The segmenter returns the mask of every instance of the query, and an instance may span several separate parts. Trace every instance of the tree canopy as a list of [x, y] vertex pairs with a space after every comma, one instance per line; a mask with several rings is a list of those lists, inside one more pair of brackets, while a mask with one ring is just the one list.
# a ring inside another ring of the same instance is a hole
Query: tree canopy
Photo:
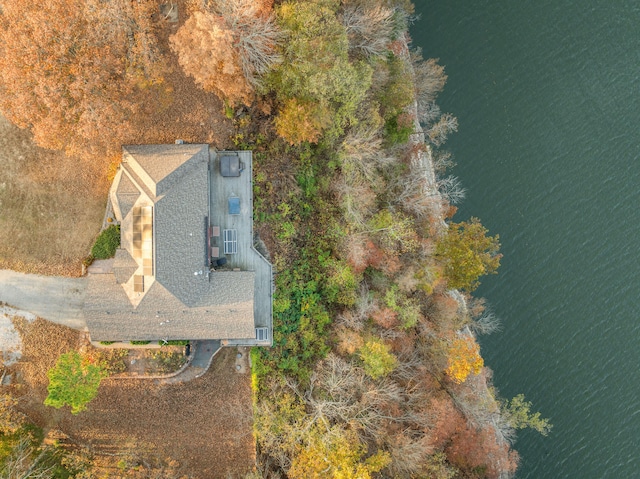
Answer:
[[86, 409], [86, 405], [96, 396], [101, 380], [108, 375], [100, 364], [92, 364], [77, 351], [71, 351], [60, 356], [54, 368], [50, 369], [47, 374], [49, 380], [48, 395], [45, 401], [45, 405], [61, 408], [65, 405], [71, 406], [71, 413], [76, 414]]
[[[350, 62], [347, 32], [337, 17], [338, 2], [313, 0], [306, 2], [284, 2], [277, 10], [278, 23], [286, 35], [282, 50], [283, 61], [267, 77], [267, 86], [275, 92], [282, 105], [275, 123], [278, 133], [293, 145], [304, 141], [316, 142], [322, 132], [331, 139], [341, 134], [346, 127], [356, 122], [356, 112], [372, 82], [372, 68], [364, 61]], [[304, 125], [303, 135], [296, 127], [298, 123]]]
[[212, 92], [232, 105], [250, 105], [254, 98], [254, 89], [261, 84], [261, 78], [279, 59], [276, 49], [280, 34], [269, 12], [270, 8], [266, 3], [252, 0], [227, 0], [213, 2], [210, 10], [194, 12], [171, 39], [172, 48], [178, 55], [178, 60], [185, 73], [192, 76], [203, 89]]
[[469, 291], [475, 290], [479, 284], [478, 278], [484, 275], [495, 273], [499, 266], [502, 255], [498, 253], [500, 245], [498, 236], [487, 236], [488, 231], [476, 217], [467, 222], [455, 223], [450, 224], [447, 232], [438, 242], [436, 248], [436, 254], [444, 263], [444, 273], [448, 280], [448, 286], [452, 289], [463, 289]]
[[158, 7], [151, 1], [130, 2], [123, 0], [104, 2], [97, 0], [52, 0], [45, 2], [34, 2], [27, 0], [10, 0], [3, 3], [0, 19], [0, 109], [9, 120], [23, 128], [31, 128], [37, 144], [46, 148], [64, 150], [72, 155], [87, 151], [102, 152], [112, 146], [113, 138], [126, 138], [130, 118], [137, 113], [136, 92], [162, 80], [159, 70], [161, 56], [153, 36], [152, 9]]

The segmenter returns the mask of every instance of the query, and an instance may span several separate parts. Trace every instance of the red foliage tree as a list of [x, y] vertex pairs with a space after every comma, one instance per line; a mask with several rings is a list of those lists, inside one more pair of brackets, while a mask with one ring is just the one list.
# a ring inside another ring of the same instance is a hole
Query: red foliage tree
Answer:
[[484, 470], [484, 475], [479, 477], [485, 477], [489, 479], [497, 479], [503, 473], [513, 474], [517, 467], [519, 458], [517, 452], [513, 451], [505, 441], [498, 441], [493, 427], [489, 426], [479, 430], [472, 427], [465, 427], [457, 430], [445, 452], [450, 462], [462, 470], [468, 472]]

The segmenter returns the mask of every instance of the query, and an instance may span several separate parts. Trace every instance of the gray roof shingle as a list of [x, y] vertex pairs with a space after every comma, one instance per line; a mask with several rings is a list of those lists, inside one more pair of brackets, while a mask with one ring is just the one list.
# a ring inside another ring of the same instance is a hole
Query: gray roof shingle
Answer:
[[136, 309], [132, 306], [122, 288], [115, 281], [114, 274], [90, 275], [85, 303], [85, 316], [92, 339], [96, 341], [115, 341], [176, 339], [235, 339], [255, 337], [253, 310], [253, 299], [255, 274], [251, 272], [214, 272], [209, 280], [202, 275], [199, 280], [208, 286], [206, 293], [195, 307], [188, 307], [181, 302], [157, 281], [150, 288]]
[[138, 268], [138, 264], [131, 256], [127, 250], [123, 248], [118, 248], [116, 251], [114, 263], [112, 268], [115, 279], [118, 284], [122, 284], [129, 280]]
[[209, 162], [208, 145], [198, 144], [176, 144], [174, 145], [131, 145], [123, 146], [123, 160], [127, 162], [134, 161], [133, 167], [147, 187], [155, 196], [159, 196], [167, 192], [173, 186], [180, 181], [183, 175], [187, 173], [193, 164], [200, 162]]
[[120, 177], [119, 183], [117, 187], [116, 193], [122, 217], [125, 217], [131, 209], [140, 195], [140, 192], [133, 182], [129, 178], [124, 172]]

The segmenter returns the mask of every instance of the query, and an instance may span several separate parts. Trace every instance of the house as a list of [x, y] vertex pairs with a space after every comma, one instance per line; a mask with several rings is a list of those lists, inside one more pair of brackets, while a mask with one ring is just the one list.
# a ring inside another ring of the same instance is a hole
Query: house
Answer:
[[270, 345], [272, 336], [272, 299], [273, 285], [271, 264], [254, 248], [252, 180], [252, 156], [250, 151], [217, 152], [205, 144], [177, 144], [173, 145], [142, 145], [124, 146], [122, 162], [115, 176], [109, 195], [114, 217], [120, 225], [121, 244], [116, 253], [111, 270], [101, 274], [89, 274], [84, 314], [92, 341], [196, 340], [219, 339], [229, 344], [248, 345]]

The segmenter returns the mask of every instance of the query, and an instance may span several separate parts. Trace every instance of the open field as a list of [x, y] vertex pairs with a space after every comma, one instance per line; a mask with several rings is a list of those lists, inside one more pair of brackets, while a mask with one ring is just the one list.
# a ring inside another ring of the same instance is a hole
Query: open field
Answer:
[[238, 373], [235, 368], [236, 350], [223, 348], [215, 358], [209, 371], [202, 377], [187, 383], [159, 386], [152, 380], [105, 380], [100, 387], [98, 395], [89, 405], [87, 410], [77, 415], [71, 415], [68, 409], [57, 410], [43, 405], [47, 383], [46, 372], [55, 362], [59, 354], [73, 348], [87, 347], [82, 333], [37, 318], [35, 322], [19, 321], [15, 324], [22, 338], [22, 361], [10, 368], [14, 378], [10, 391], [18, 398], [20, 408], [30, 419], [45, 430], [58, 429], [74, 443], [90, 446], [96, 453], [109, 454], [119, 453], [135, 444], [139, 454], [177, 460], [181, 466], [180, 471], [199, 479], [232, 478], [240, 477], [255, 466], [255, 447], [252, 432], [252, 414], [250, 376], [248, 372]]
[[0, 268], [42, 274], [74, 276], [81, 273], [81, 261], [88, 253], [91, 245], [100, 228], [106, 201], [107, 184], [105, 178], [104, 165], [82, 163], [61, 153], [43, 149], [33, 144], [29, 133], [10, 124], [4, 117], [0, 116], [0, 211]]

